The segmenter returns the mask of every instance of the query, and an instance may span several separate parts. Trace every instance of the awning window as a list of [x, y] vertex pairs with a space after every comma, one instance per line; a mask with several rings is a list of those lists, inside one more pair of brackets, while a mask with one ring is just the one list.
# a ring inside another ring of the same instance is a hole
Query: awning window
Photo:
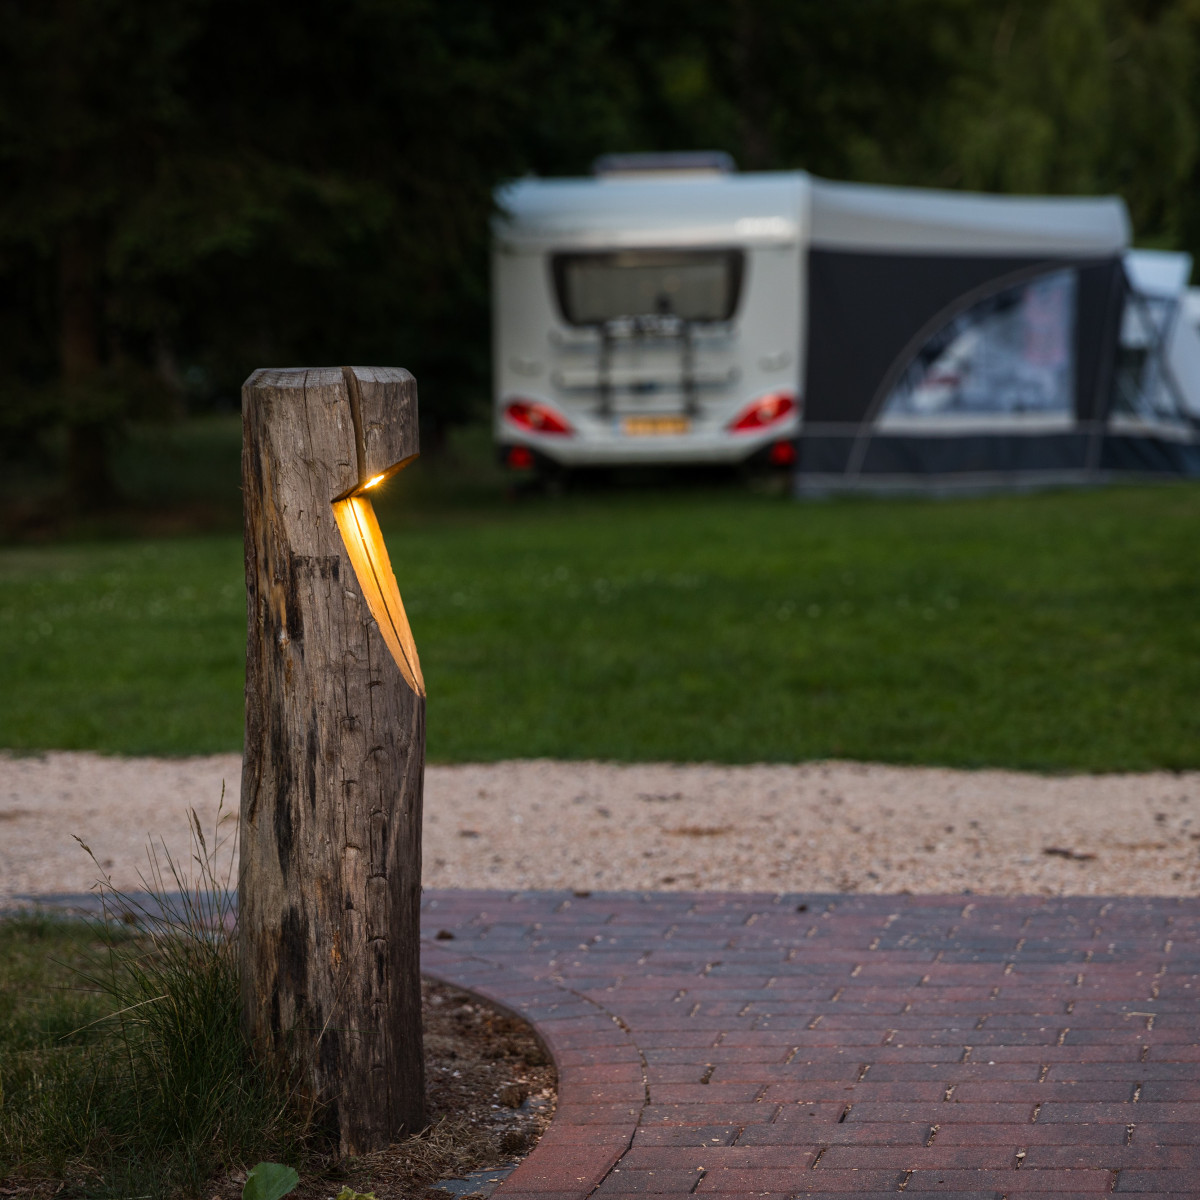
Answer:
[[990, 296], [950, 320], [920, 348], [885, 402], [883, 416], [913, 418], [992, 416], [999, 414], [1069, 414], [1073, 409], [1075, 369], [1076, 272], [1062, 269]]

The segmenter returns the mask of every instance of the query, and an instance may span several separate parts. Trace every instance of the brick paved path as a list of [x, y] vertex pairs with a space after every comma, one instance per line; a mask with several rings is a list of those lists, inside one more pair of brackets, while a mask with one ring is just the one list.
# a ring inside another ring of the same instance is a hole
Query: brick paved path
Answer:
[[594, 894], [445, 891], [424, 894], [424, 969], [520, 1010], [537, 1026], [560, 1067], [559, 1110], [541, 1144], [495, 1194], [503, 1200], [668, 1195], [872, 1197], [925, 1191], [990, 1200], [1027, 1194], [1200, 1196], [1200, 900], [698, 894]]

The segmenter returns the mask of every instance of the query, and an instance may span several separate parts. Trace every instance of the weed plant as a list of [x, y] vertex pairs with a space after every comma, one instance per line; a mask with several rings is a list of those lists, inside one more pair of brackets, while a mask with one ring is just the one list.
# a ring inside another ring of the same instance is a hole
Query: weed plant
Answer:
[[[103, 918], [87, 924], [34, 915], [0, 923], [0, 949], [7, 963], [36, 962], [36, 943], [56, 938], [67, 955], [53, 979], [17, 965], [14, 995], [6, 1001], [0, 1044], [0, 1175], [29, 1194], [36, 1181], [66, 1181], [69, 1195], [129, 1197], [193, 1196], [220, 1171], [237, 1169], [264, 1157], [295, 1162], [311, 1145], [312, 1117], [297, 1101], [286, 1070], [253, 1055], [240, 1029], [235, 908], [228, 878], [220, 878], [215, 864], [224, 847], [218, 834], [210, 845], [192, 814], [197, 880], [190, 884], [167, 851], [150, 851], [146, 893], [128, 894], [102, 883]], [[54, 988], [52, 1001], [37, 996], [47, 986]]]

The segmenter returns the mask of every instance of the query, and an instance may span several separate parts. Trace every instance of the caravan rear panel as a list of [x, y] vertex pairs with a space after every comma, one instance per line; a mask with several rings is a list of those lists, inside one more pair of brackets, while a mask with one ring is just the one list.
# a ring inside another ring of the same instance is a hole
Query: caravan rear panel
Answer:
[[493, 254], [495, 438], [505, 448], [520, 447], [564, 466], [639, 463], [738, 462], [797, 434], [800, 414], [803, 236], [807, 213], [807, 179], [798, 173], [769, 176], [523, 181], [502, 190]]

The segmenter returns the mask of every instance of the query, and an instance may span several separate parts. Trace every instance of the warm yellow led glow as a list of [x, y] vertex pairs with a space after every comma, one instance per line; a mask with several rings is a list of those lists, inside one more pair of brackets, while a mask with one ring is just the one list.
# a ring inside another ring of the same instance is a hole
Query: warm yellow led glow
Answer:
[[362, 485], [362, 490], [375, 487], [386, 478], [386, 474], [380, 474], [375, 476]]
[[[353, 495], [333, 503], [334, 515], [357, 579], [386, 644], [407, 683], [420, 696], [425, 696], [425, 687], [414, 641], [378, 522], [369, 499]], [[370, 487], [384, 477], [380, 476], [364, 486]]]

